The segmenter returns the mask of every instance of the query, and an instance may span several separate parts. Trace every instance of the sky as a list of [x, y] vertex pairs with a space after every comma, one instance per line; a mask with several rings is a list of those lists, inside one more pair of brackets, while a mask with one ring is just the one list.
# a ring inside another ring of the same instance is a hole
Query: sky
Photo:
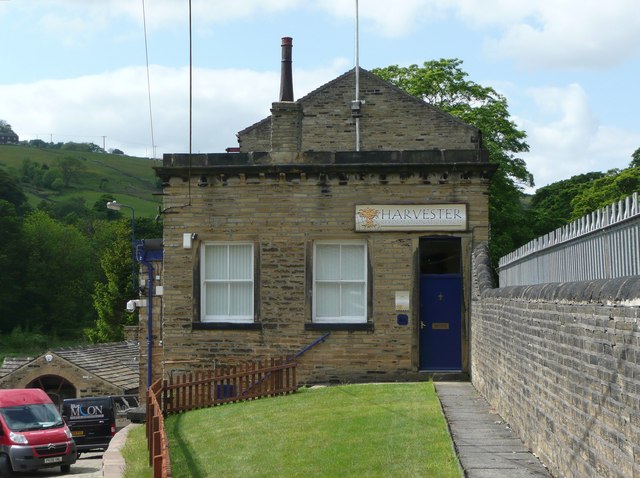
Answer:
[[[191, 0], [191, 17], [187, 0], [0, 0], [0, 119], [9, 123], [22, 140], [37, 139], [56, 142], [92, 142], [108, 150], [119, 149], [130, 155], [160, 159], [164, 153], [214, 153], [237, 145], [236, 133], [269, 115], [271, 104], [279, 98], [281, 37], [292, 36], [294, 93], [296, 100], [355, 66], [356, 0]], [[628, 167], [633, 152], [640, 147], [640, 14], [635, 0], [359, 0], [359, 65], [366, 69], [394, 65], [407, 66], [441, 58], [459, 58], [470, 81], [492, 87], [506, 97], [514, 123], [526, 132], [530, 151], [521, 154], [538, 187], [582, 173]], [[193, 108], [190, 115], [190, 90]]]

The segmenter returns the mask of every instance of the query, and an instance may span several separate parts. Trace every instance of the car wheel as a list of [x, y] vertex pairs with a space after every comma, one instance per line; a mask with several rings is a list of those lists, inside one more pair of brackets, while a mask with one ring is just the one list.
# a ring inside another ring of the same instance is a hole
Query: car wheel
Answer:
[[62, 474], [66, 474], [70, 472], [71, 466], [72, 465], [67, 464], [65, 465], [61, 465], [61, 472]]
[[0, 477], [3, 478], [11, 477], [12, 475], [12, 471], [8, 456], [4, 455], [0, 455]]

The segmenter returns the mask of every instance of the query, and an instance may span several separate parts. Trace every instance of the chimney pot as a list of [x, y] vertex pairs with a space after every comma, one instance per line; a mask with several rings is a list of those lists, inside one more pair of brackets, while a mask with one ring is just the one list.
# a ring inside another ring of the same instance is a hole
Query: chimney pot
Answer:
[[294, 101], [293, 96], [292, 62], [292, 37], [282, 37], [282, 52], [281, 75], [281, 80], [279, 101]]

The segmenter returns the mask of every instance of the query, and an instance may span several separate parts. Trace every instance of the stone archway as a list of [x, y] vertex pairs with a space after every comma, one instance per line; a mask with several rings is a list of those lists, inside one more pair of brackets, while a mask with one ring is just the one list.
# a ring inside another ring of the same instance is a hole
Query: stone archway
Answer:
[[61, 409], [62, 401], [67, 398], [76, 398], [76, 388], [67, 380], [61, 376], [53, 375], [43, 375], [36, 378], [27, 384], [26, 388], [41, 388], [46, 392], [58, 408]]

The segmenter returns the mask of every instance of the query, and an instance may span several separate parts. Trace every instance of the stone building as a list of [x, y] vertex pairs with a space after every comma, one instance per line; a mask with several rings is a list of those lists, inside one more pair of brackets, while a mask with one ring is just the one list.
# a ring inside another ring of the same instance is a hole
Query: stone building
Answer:
[[298, 357], [298, 376], [304, 383], [417, 379], [421, 372], [469, 372], [470, 260], [472, 247], [488, 239], [488, 187], [494, 168], [483, 149], [480, 131], [408, 94], [363, 69], [353, 69], [294, 102], [290, 59], [291, 41], [285, 37], [283, 44], [281, 100], [273, 103], [270, 116], [238, 133], [239, 152], [206, 154], [165, 154], [157, 173], [163, 181], [164, 246], [162, 320], [154, 330], [155, 377], [177, 370], [195, 370], [277, 356], [292, 356], [325, 335], [325, 340]]
[[4, 131], [0, 131], [0, 144], [18, 144], [19, 142], [19, 137], [14, 131], [9, 129], [10, 130]]
[[52, 349], [37, 357], [5, 358], [0, 369], [0, 388], [42, 388], [58, 406], [66, 398], [77, 398], [89, 396], [137, 394], [140, 380], [138, 354], [139, 356], [139, 346], [136, 340], [71, 348]]

